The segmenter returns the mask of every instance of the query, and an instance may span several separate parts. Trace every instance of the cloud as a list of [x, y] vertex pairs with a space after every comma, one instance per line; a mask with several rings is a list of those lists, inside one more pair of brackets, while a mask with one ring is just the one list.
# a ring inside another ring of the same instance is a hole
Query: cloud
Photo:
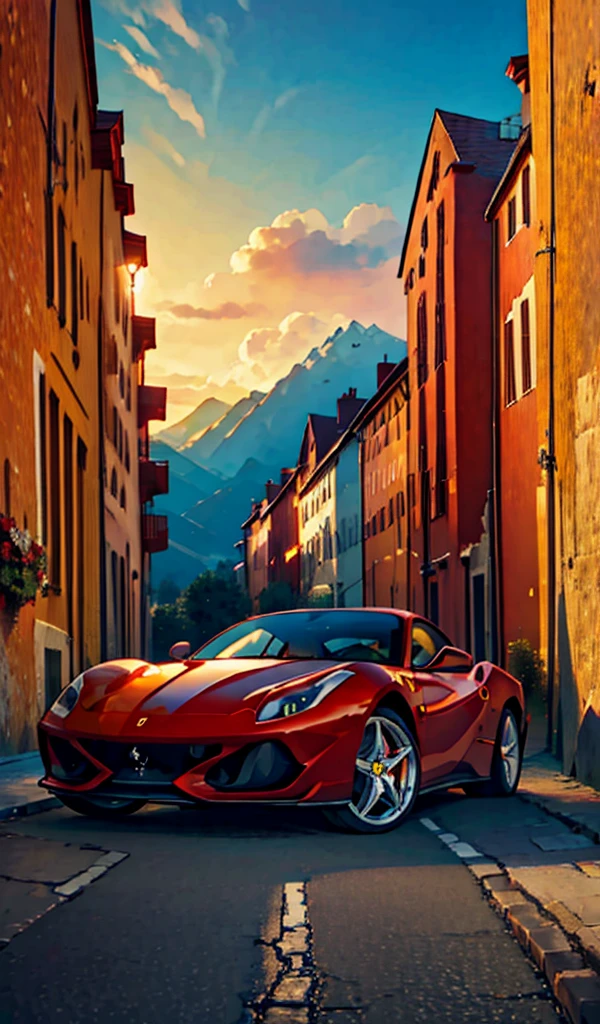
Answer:
[[117, 53], [129, 68], [131, 73], [155, 92], [164, 96], [169, 106], [182, 121], [190, 123], [201, 138], [205, 138], [205, 126], [203, 117], [197, 110], [189, 93], [182, 89], [175, 88], [167, 82], [159, 69], [140, 63], [127, 47], [116, 41], [112, 44], [99, 40], [100, 45]]
[[303, 91], [298, 87], [294, 87], [285, 91], [276, 98], [272, 105], [268, 104], [263, 106], [255, 119], [250, 132], [249, 138], [254, 141], [261, 135], [265, 128], [273, 113], [280, 111], [291, 101], [297, 97]]
[[177, 304], [164, 301], [155, 306], [160, 311], [165, 311], [180, 319], [198, 319], [213, 320], [240, 319], [258, 315], [264, 311], [264, 307], [257, 304], [241, 305], [235, 302], [226, 302], [214, 308], [196, 307], [186, 303]]
[[399, 254], [402, 242], [402, 232], [390, 209], [372, 204], [361, 204], [350, 211], [340, 229], [332, 228], [319, 210], [289, 211], [276, 217], [270, 226], [256, 228], [251, 234], [247, 243], [231, 255], [230, 266], [236, 274], [250, 273], [288, 276], [317, 274], [324, 271], [335, 272], [377, 267], [391, 257]]
[[123, 27], [137, 43], [143, 51], [157, 58], [161, 57], [159, 53], [142, 30], [134, 25], [124, 25]]
[[[292, 365], [304, 360], [315, 347], [319, 347], [338, 327], [346, 327], [350, 319], [342, 314], [336, 314], [325, 321], [318, 317], [313, 313], [303, 313], [297, 311], [288, 315], [275, 327], [256, 328], [247, 333], [238, 350], [239, 360], [243, 364], [236, 375], [238, 380], [244, 378], [244, 370], [250, 367], [255, 377], [257, 372], [266, 379], [273, 382], [288, 372]], [[252, 374], [246, 375], [247, 379], [252, 380]]]
[[152, 0], [152, 2], [143, 4], [146, 10], [166, 25], [192, 48], [198, 50], [201, 44], [200, 37], [198, 33], [188, 25], [182, 13], [180, 5], [172, 0]]
[[244, 11], [249, 12], [250, 10], [250, 0], [237, 0], [237, 1], [239, 5]]
[[168, 156], [179, 167], [184, 167], [186, 163], [185, 159], [172, 144], [168, 138], [148, 127], [144, 127], [143, 133], [155, 152], [161, 154]]

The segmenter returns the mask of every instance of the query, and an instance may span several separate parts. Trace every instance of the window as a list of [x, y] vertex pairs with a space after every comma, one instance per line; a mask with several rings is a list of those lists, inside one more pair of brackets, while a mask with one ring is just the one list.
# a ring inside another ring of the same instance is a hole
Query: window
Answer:
[[46, 389], [45, 374], [41, 369], [37, 378], [38, 385], [37, 390], [38, 408], [36, 422], [36, 460], [39, 476], [39, 498], [38, 529], [43, 546], [47, 545], [47, 476], [46, 433]]
[[79, 672], [85, 668], [85, 587], [85, 476], [87, 460], [87, 449], [82, 440], [78, 437], [77, 448], [77, 567], [78, 582], [77, 586], [78, 600], [79, 655]]
[[446, 637], [428, 623], [418, 621], [413, 623], [411, 643], [411, 664], [413, 668], [425, 668], [433, 659], [438, 651], [450, 644]]
[[58, 314], [60, 326], [64, 327], [66, 323], [66, 223], [62, 207], [59, 207], [57, 217], [57, 245], [58, 267]]
[[531, 347], [530, 330], [529, 302], [526, 298], [521, 304], [520, 310], [521, 320], [521, 348], [522, 370], [522, 389], [524, 393], [530, 390], [533, 386], [532, 379]]
[[440, 166], [440, 151], [435, 151], [433, 156], [431, 173], [427, 196], [427, 201], [431, 201], [439, 182]]
[[90, 298], [89, 279], [86, 279], [86, 318], [89, 323], [90, 321]]
[[424, 255], [420, 255], [418, 263], [418, 274], [419, 278], [424, 278], [426, 271], [426, 261]]
[[[324, 652], [329, 659], [342, 662], [359, 661], [400, 664], [403, 622], [399, 617], [390, 613], [353, 610], [340, 610], [333, 616], [314, 610], [262, 616], [237, 624], [206, 644], [193, 657], [203, 660], [230, 658], [283, 657], [292, 659], [303, 658], [322, 658]], [[302, 709], [293, 704], [293, 694], [287, 713], [292, 714]]]
[[373, 514], [371, 521], [371, 535], [372, 537], [376, 536], [378, 531], [377, 524], [377, 516]]
[[84, 318], [84, 312], [85, 308], [84, 301], [84, 285], [83, 268], [82, 261], [80, 258], [79, 263], [79, 318], [82, 319]]
[[120, 323], [120, 309], [121, 305], [120, 282], [119, 267], [115, 267], [114, 272], [114, 316], [116, 323]]
[[400, 549], [402, 545], [402, 526], [401, 519], [404, 514], [404, 503], [403, 499], [404, 497], [402, 492], [398, 492], [396, 495], [396, 518], [397, 540], [397, 545]]
[[419, 434], [418, 438], [419, 448], [419, 453], [418, 465], [419, 471], [423, 472], [427, 469], [428, 463], [427, 426], [426, 404], [425, 393], [422, 389], [419, 393]]
[[121, 487], [119, 503], [121, 508], [124, 510], [126, 509], [126, 494], [124, 486]]
[[116, 498], [118, 493], [118, 486], [116, 470], [113, 468], [111, 475], [111, 482], [110, 491], [112, 496]]
[[516, 233], [516, 197], [509, 200], [507, 213], [508, 221], [507, 240], [510, 241]]
[[78, 297], [78, 269], [79, 265], [77, 251], [77, 243], [73, 241], [71, 245], [71, 337], [74, 345], [78, 345], [78, 330], [79, 320]]
[[112, 435], [111, 439], [115, 448], [117, 448], [118, 444], [118, 416], [116, 406], [112, 406]]
[[445, 392], [445, 366], [443, 362], [436, 371], [436, 458], [435, 481], [435, 516], [442, 516], [447, 510], [446, 492], [447, 468], [446, 417]]
[[125, 433], [125, 468], [128, 473], [130, 472], [130, 455], [129, 438], [127, 433]]
[[531, 221], [531, 208], [530, 185], [530, 167], [526, 166], [522, 173], [521, 183], [522, 205], [522, 214], [523, 224], [530, 227]]
[[4, 461], [4, 512], [6, 516], [11, 517], [11, 473], [10, 462], [7, 457]]
[[[63, 486], [64, 520], [65, 578], [67, 620], [66, 625], [69, 637], [74, 638], [74, 586], [75, 541], [74, 494], [75, 485], [74, 474], [74, 434], [72, 420], [65, 414], [63, 418]], [[69, 646], [69, 672], [73, 676], [74, 660], [74, 653], [72, 642]]]
[[132, 402], [132, 391], [131, 378], [132, 377], [128, 376], [127, 381], [126, 406], [127, 410], [131, 412]]
[[388, 507], [388, 526], [392, 526], [394, 522], [394, 499], [390, 497]]
[[123, 364], [121, 363], [119, 367], [119, 390], [121, 398], [125, 398], [125, 377]]
[[427, 357], [427, 321], [426, 296], [423, 292], [419, 299], [417, 309], [417, 375], [419, 388], [427, 379], [428, 374]]
[[54, 587], [60, 587], [61, 577], [61, 497], [60, 474], [60, 443], [59, 420], [59, 401], [55, 392], [51, 390], [49, 405], [50, 461], [51, 534], [50, 557], [50, 580]]
[[505, 405], [507, 406], [513, 403], [516, 399], [515, 367], [514, 352], [514, 327], [512, 319], [505, 323], [505, 333], [504, 337], [505, 345], [505, 364], [504, 368], [505, 384]]
[[385, 505], [380, 509], [379, 516], [379, 522], [380, 532], [384, 532], [386, 528], [385, 513]]
[[407, 479], [407, 499], [409, 508], [413, 508], [416, 507], [416, 498], [415, 475], [414, 473], [409, 473]]
[[436, 222], [437, 229], [436, 242], [436, 296], [435, 319], [435, 367], [439, 366], [446, 357], [445, 308], [444, 250], [445, 244], [445, 218], [444, 203], [442, 202], [437, 209]]
[[423, 251], [426, 251], [428, 246], [428, 222], [426, 216], [422, 224], [421, 233], [421, 247]]

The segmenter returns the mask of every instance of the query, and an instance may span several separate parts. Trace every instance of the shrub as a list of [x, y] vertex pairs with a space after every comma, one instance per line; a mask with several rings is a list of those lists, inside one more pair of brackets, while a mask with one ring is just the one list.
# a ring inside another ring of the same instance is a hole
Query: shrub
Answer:
[[508, 644], [508, 671], [514, 676], [521, 681], [526, 695], [544, 695], [546, 682], [544, 662], [528, 640], [524, 639], [519, 639]]

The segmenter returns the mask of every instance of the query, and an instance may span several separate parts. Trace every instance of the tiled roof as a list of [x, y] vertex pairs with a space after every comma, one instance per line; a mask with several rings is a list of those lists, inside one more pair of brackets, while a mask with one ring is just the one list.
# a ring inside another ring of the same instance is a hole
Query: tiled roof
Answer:
[[317, 462], [320, 462], [337, 440], [339, 435], [338, 430], [337, 418], [334, 416], [328, 416], [317, 414], [310, 414], [309, 417], [316, 442], [317, 454]]
[[499, 138], [500, 123], [439, 110], [437, 112], [452, 141], [460, 162], [473, 164], [481, 175], [499, 179], [506, 167], [515, 145], [515, 141]]

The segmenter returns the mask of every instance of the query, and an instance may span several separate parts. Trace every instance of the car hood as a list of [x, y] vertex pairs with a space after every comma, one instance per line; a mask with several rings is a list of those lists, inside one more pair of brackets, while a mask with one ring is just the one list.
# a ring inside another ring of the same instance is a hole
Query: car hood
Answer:
[[135, 711], [143, 715], [210, 714], [231, 714], [237, 710], [256, 708], [272, 689], [344, 667], [339, 662], [307, 660], [283, 661], [262, 659], [226, 659], [158, 665], [154, 666], [144, 662], [123, 661], [104, 664], [86, 672], [79, 706], [82, 710], [103, 713], [115, 712], [129, 714]]

